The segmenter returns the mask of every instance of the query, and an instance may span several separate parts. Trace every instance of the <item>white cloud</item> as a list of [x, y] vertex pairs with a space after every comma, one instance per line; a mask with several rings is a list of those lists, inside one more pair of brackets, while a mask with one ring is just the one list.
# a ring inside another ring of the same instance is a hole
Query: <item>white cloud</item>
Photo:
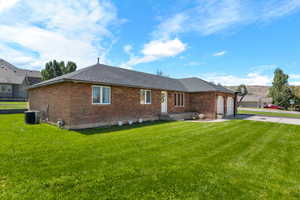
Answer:
[[300, 79], [300, 74], [291, 74], [288, 76], [292, 79]]
[[[262, 65], [250, 68], [252, 72], [251, 72], [243, 76], [237, 76], [228, 74], [210, 73], [206, 74], [200, 77], [208, 81], [213, 82], [217, 84], [219, 83], [226, 86], [233, 86], [242, 84], [251, 85], [271, 85], [273, 80], [273, 74], [266, 71], [273, 69], [272, 70], [276, 68], [278, 66], [274, 64], [272, 65]], [[300, 74], [290, 74], [289, 77], [290, 77], [289, 81], [290, 85], [300, 85]]]
[[300, 81], [293, 81], [295, 82], [290, 82], [290, 85], [296, 86], [300, 86]]
[[300, 74], [290, 74], [289, 77], [290, 78], [289, 81], [290, 85], [300, 85]]
[[123, 48], [124, 52], [128, 54], [130, 54], [132, 50], [132, 46], [130, 45], [125, 45]]
[[[38, 59], [33, 62], [37, 64], [43, 65], [43, 62], [54, 59], [67, 60], [71, 59], [76, 62], [81, 66], [85, 63], [95, 63], [97, 56], [97, 52], [95, 48], [89, 43], [85, 41], [78, 39], [69, 39], [58, 33], [35, 27], [22, 26], [18, 27], [0, 26], [1, 31], [0, 34], [0, 39], [9, 42], [13, 42], [21, 45], [37, 52], [39, 52], [40, 55]], [[29, 39], [34, 38], [36, 39]]]
[[278, 17], [279, 17], [290, 14], [296, 11], [300, 8], [300, 0], [292, 0], [286, 1], [278, 0], [275, 0], [268, 2], [264, 9], [263, 8], [263, 13], [262, 18], [267, 19]]
[[[297, 10], [300, 6], [298, 3], [300, 0], [279, 0], [269, 0], [261, 2], [234, 0], [201, 0], [194, 3], [192, 7], [186, 8], [179, 8], [180, 12], [173, 13], [163, 19], [152, 33], [152, 41], [145, 45], [144, 50], [141, 52], [145, 55], [139, 57], [131, 55], [130, 60], [122, 65], [127, 67], [142, 63], [151, 62], [164, 57], [169, 57], [168, 52], [162, 52], [162, 48], [156, 48], [161, 46], [165, 47], [165, 41], [172, 41], [176, 38], [180, 38], [180, 34], [191, 32], [196, 32], [205, 36], [218, 33], [237, 26], [251, 23], [266, 22], [266, 11], [270, 12], [275, 11], [275, 12], [282, 11], [282, 16], [289, 14]], [[226, 51], [214, 53], [214, 56], [222, 56], [226, 54]], [[157, 53], [158, 54], [145, 52], [145, 47], [149, 45], [149, 51]], [[279, 16], [269, 14], [268, 20]], [[178, 52], [182, 52], [186, 49], [182, 47], [182, 50], [178, 50]], [[152, 51], [152, 45], [155, 50]], [[178, 53], [173, 53], [177, 55]]]
[[217, 52], [212, 55], [214, 56], [223, 56], [228, 52], [224, 51], [219, 51], [221, 52]]
[[24, 65], [24, 66], [28, 65], [33, 62], [35, 62], [35, 61], [31, 56], [25, 55], [21, 52], [9, 47], [0, 44], [1, 59], [2, 58], [4, 58], [10, 61], [12, 61], [13, 60], [15, 64], [20, 65]]
[[203, 0], [198, 2], [194, 7], [182, 10], [179, 12], [169, 16], [163, 20], [154, 32], [156, 38], [162, 37], [163, 38], [169, 38], [175, 35], [176, 36], [181, 33], [194, 31], [202, 35], [209, 35], [221, 32], [230, 28], [232, 28], [238, 25], [242, 25], [252, 23], [266, 22], [266, 20], [269, 20], [287, 15], [295, 12], [300, 9], [300, 0], [268, 0], [260, 2], [252, 1], [228, 0]]
[[226, 74], [216, 74], [214, 73], [210, 74], [206, 74], [203, 76], [200, 77], [208, 81], [213, 82], [217, 84], [219, 83], [226, 86], [233, 86], [242, 84], [251, 85], [270, 85], [272, 81], [272, 78], [268, 76], [257, 73], [248, 73], [246, 76], [242, 77]]
[[[1, 57], [11, 62], [16, 63], [21, 60], [32, 68], [40, 68], [44, 66], [44, 63], [52, 59], [63, 60], [71, 60], [76, 62], [79, 68], [96, 63], [97, 57], [100, 57], [101, 62], [107, 62], [106, 56], [114, 40], [114, 36], [112, 33], [111, 28], [117, 27], [121, 20], [117, 19], [117, 12], [115, 7], [107, 0], [80, 0], [76, 1], [68, 0], [63, 1], [57, 0], [46, 1], [32, 0], [23, 0], [10, 9], [10, 11], [0, 16], [0, 45], [14, 50], [11, 55], [0, 49]], [[28, 54], [26, 51], [35, 52], [35, 54]], [[10, 47], [12, 43], [18, 46]], [[18, 55], [18, 57], [13, 56]]]
[[9, 9], [15, 5], [19, 0], [0, 0], [0, 12], [6, 9], [6, 10]]
[[142, 53], [146, 56], [163, 57], [169, 57], [174, 56], [182, 52], [186, 49], [186, 44], [182, 43], [178, 38], [174, 38], [176, 39], [164, 41], [156, 40], [150, 42], [146, 44], [145, 45], [143, 51], [142, 49]]
[[203, 5], [203, 4], [198, 5], [195, 10], [198, 14], [196, 18], [192, 18], [191, 24], [191, 28], [199, 32], [204, 35], [209, 35], [227, 28], [242, 20], [242, 10], [240, 1], [236, 0], [224, 0], [220, 1], [207, 1], [207, 3]]
[[184, 64], [184, 66], [200, 66], [206, 63], [203, 62], [191, 61], [189, 62]]
[[254, 71], [257, 73], [260, 73], [268, 71], [274, 71], [278, 66], [275, 64], [270, 64], [266, 65], [261, 65], [253, 67], [249, 70]]
[[154, 40], [144, 45], [144, 47], [141, 52], [144, 55], [139, 57], [137, 56], [131, 56], [131, 58], [125, 63], [120, 66], [127, 68], [130, 68], [135, 65], [143, 63], [151, 62], [162, 58], [175, 56], [186, 50], [186, 44], [185, 44], [177, 38], [176, 38], [172, 40], [167, 40], [163, 41], [159, 40]]
[[186, 9], [179, 13], [176, 13], [168, 18], [162, 21], [161, 23], [154, 32], [157, 37], [168, 38], [179, 33], [194, 31], [198, 32], [203, 35], [209, 35], [220, 31], [227, 28], [232, 25], [241, 21], [242, 17], [242, 10], [240, 1], [236, 0], [205, 0], [199, 2], [196, 6], [192, 8]]
[[183, 30], [182, 27], [184, 23], [188, 18], [184, 13], [179, 13], [177, 14], [171, 18], [168, 19], [162, 22], [158, 27], [153, 33], [153, 37], [155, 38], [166, 39], [164, 40], [170, 39], [170, 36], [175, 33], [176, 34], [182, 32], [184, 32], [184, 28]]

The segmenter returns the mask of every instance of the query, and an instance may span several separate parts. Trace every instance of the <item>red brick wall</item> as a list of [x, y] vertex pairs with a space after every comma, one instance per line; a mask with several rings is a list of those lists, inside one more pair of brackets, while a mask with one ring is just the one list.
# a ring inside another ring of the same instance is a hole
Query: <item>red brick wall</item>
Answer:
[[[49, 121], [54, 123], [61, 119], [65, 121], [67, 127], [83, 127], [80, 125], [87, 125], [95, 126], [102, 123], [105, 124], [114, 123], [118, 121], [136, 120], [140, 118], [158, 118], [161, 112], [161, 90], [151, 90], [152, 100], [152, 104], [140, 104], [140, 89], [117, 86], [111, 86], [111, 105], [92, 105], [92, 84], [82, 83], [60, 83], [57, 84], [29, 90], [29, 103], [30, 109], [43, 111], [45, 117], [49, 116]], [[174, 91], [168, 91], [168, 113], [187, 112], [197, 112], [205, 114], [207, 118], [216, 118], [216, 101], [217, 95], [227, 96], [228, 94], [211, 92], [195, 93], [185, 93], [184, 100], [184, 107], [178, 107], [174, 105]], [[226, 106], [226, 102], [224, 102], [225, 108]]]
[[191, 93], [189, 98], [190, 108], [191, 111], [200, 113], [205, 115], [205, 118], [214, 119], [216, 114], [216, 93], [214, 92], [203, 92], [199, 93]]
[[189, 94], [185, 93], [183, 93], [184, 95], [184, 106], [175, 106], [175, 101], [174, 94], [177, 93], [181, 93], [179, 92], [168, 91], [168, 113], [173, 113], [188, 112], [190, 111], [189, 106]]
[[29, 105], [29, 109], [34, 110], [38, 110], [42, 112], [42, 118], [45, 120], [47, 117], [50, 122], [55, 122], [55, 123], [59, 120], [63, 119], [66, 123], [70, 124], [70, 90], [67, 89], [71, 87], [71, 83], [61, 83], [53, 85], [32, 89], [31, 88], [28, 92]]
[[[136, 120], [140, 118], [158, 118], [161, 112], [161, 90], [151, 90], [151, 94], [152, 104], [140, 104], [140, 88], [132, 88], [117, 86], [111, 86], [111, 104], [107, 105], [92, 105], [92, 84], [80, 83], [61, 83], [57, 84], [29, 90], [29, 101], [30, 109], [35, 110], [40, 110], [43, 114], [43, 119], [48, 118], [49, 122], [55, 123], [59, 120], [64, 120], [67, 127], [82, 127], [79, 125], [85, 125], [101, 123], [105, 124], [114, 123], [118, 121]], [[187, 103], [185, 103], [185, 107], [175, 107], [174, 102], [174, 92], [168, 91], [168, 112], [182, 112], [187, 111]], [[188, 101], [188, 95], [186, 95], [186, 101]]]
[[136, 88], [121, 87], [113, 86], [111, 88], [111, 104], [107, 105], [92, 105], [92, 84], [84, 84], [78, 83], [73, 85], [69, 88], [71, 92], [71, 124], [74, 125], [103, 122], [104, 123], [110, 123], [114, 121], [125, 120], [130, 120], [142, 118], [147, 118], [158, 117], [161, 111], [160, 94], [160, 90], [151, 90], [152, 104], [140, 104], [140, 89]]
[[202, 113], [200, 114], [205, 114], [205, 117], [209, 119], [214, 119], [216, 118], [217, 104], [217, 96], [223, 96], [224, 100], [224, 110], [226, 115], [227, 109], [227, 97], [229, 97], [229, 96], [234, 98], [234, 94], [231, 94], [219, 92], [202, 92], [200, 93], [192, 93], [188, 96], [190, 96], [190, 111], [195, 112]]

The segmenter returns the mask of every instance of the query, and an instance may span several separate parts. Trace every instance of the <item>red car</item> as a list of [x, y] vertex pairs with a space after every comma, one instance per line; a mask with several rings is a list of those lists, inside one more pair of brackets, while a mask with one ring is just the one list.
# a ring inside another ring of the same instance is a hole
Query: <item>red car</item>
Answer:
[[283, 110], [284, 108], [283, 107], [272, 104], [268, 104], [263, 107], [265, 108], [272, 109], [276, 109]]

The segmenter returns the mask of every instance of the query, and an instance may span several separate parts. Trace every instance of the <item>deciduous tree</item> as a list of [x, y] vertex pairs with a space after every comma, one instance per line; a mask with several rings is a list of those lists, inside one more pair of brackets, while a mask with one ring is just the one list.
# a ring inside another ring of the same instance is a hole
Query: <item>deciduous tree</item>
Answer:
[[239, 86], [238, 86], [237, 90], [236, 90], [238, 94], [239, 97], [240, 95], [240, 98], [237, 104], [237, 106], [239, 106], [244, 98], [248, 93], [248, 89], [247, 89], [246, 85], [242, 84]]

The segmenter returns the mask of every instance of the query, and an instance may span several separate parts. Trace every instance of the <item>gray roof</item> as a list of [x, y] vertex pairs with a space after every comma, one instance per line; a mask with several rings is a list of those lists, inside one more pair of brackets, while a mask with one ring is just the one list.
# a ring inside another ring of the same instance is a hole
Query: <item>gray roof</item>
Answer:
[[26, 76], [27, 77], [41, 78], [41, 74], [39, 71], [20, 69], [18, 68], [13, 65], [2, 59], [0, 59], [0, 83], [11, 84], [22, 84]]
[[224, 87], [220, 85], [216, 85], [214, 84], [203, 80], [195, 77], [191, 77], [193, 78], [189, 78], [179, 79], [180, 82], [186, 87], [189, 92], [200, 92], [215, 91], [229, 93], [233, 93], [235, 92], [231, 90]]
[[168, 90], [177, 91], [192, 92], [215, 91], [220, 91], [234, 93], [234, 92], [225, 88], [221, 86], [217, 86], [211, 83], [209, 83], [197, 78], [192, 78], [193, 85], [189, 85], [189, 79], [177, 79], [155, 75], [147, 73], [139, 72], [122, 68], [109, 66], [101, 64], [97, 64], [92, 66], [52, 79], [33, 85], [31, 88], [39, 87], [56, 83], [69, 81], [73, 81], [93, 83], [99, 83], [111, 85], [116, 85], [132, 87], [146, 88]]

